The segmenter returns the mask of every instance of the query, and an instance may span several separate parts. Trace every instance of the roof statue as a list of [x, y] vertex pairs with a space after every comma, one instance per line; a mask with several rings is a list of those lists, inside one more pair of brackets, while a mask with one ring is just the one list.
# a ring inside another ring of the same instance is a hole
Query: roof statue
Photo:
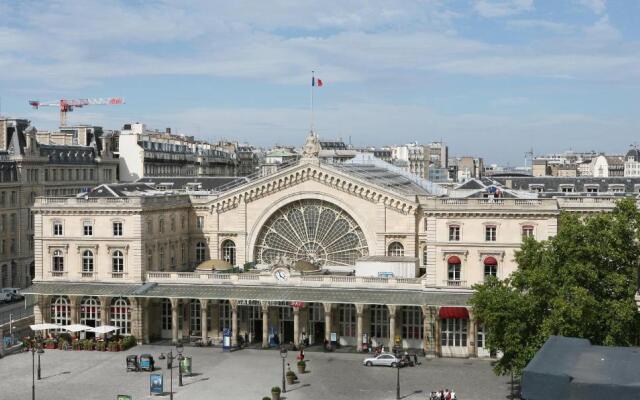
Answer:
[[312, 130], [308, 136], [305, 144], [303, 147], [303, 157], [308, 158], [317, 158], [319, 153], [321, 149], [317, 135]]

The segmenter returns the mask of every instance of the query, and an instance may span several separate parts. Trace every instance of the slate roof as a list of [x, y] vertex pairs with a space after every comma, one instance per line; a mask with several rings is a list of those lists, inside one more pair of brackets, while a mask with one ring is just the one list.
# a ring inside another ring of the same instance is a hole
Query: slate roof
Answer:
[[59, 164], [81, 164], [94, 163], [96, 154], [94, 148], [89, 146], [82, 146], [76, 145], [72, 146], [68, 145], [62, 145], [40, 144], [40, 155], [48, 157], [50, 163]]
[[141, 183], [121, 183], [119, 184], [103, 184], [93, 188], [90, 192], [79, 194], [78, 197], [100, 198], [107, 197], [115, 197], [113, 198], [145, 195], [153, 195], [155, 194], [160, 195], [165, 193], [155, 189], [150, 185]]
[[136, 183], [158, 185], [170, 185], [170, 189], [186, 189], [189, 184], [200, 184], [200, 190], [206, 190], [208, 191], [215, 190], [219, 187], [233, 183], [240, 183], [249, 181], [244, 177], [221, 177], [199, 176], [197, 177], [145, 177], [138, 180]]
[[[539, 194], [544, 195], [544, 193], [549, 193], [572, 196], [577, 194], [586, 192], [586, 185], [598, 185], [598, 192], [605, 192], [609, 191], [609, 185], [624, 185], [624, 193], [637, 193], [640, 186], [640, 177], [543, 177], [498, 177], [494, 176], [492, 179], [506, 187], [509, 180], [511, 188], [518, 190], [530, 191], [530, 185], [544, 185], [544, 192]], [[574, 193], [562, 193], [561, 185], [574, 185]]]
[[349, 175], [353, 175], [359, 178], [370, 182], [376, 185], [396, 191], [402, 194], [419, 195], [426, 195], [431, 194], [430, 192], [409, 178], [391, 170], [374, 165], [345, 163], [343, 164], [336, 164], [330, 165], [333, 167], [344, 172]]
[[551, 336], [525, 368], [522, 379], [522, 398], [529, 400], [564, 399], [598, 400], [603, 398], [620, 399], [640, 399], [640, 347], [618, 347], [594, 346], [586, 339], [555, 336]]
[[384, 262], [414, 262], [419, 259], [415, 257], [401, 256], [365, 256], [357, 259], [356, 261], [361, 261]]
[[458, 292], [435, 289], [430, 291], [422, 290], [381, 289], [322, 288], [295, 287], [280, 285], [241, 286], [237, 285], [171, 284], [147, 284], [145, 288], [140, 284], [81, 283], [49, 282], [38, 282], [20, 292], [24, 294], [101, 296], [123, 296], [157, 298], [167, 298], [171, 297], [182, 298], [235, 299], [251, 300], [321, 302], [379, 304], [414, 305], [465, 306], [471, 295], [471, 291], [462, 291]]

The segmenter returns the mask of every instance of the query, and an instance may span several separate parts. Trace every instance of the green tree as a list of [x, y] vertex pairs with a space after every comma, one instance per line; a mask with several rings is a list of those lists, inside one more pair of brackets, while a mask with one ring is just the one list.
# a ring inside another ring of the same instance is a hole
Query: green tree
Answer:
[[639, 231], [640, 215], [633, 199], [625, 199], [618, 202], [613, 212], [584, 215], [563, 212], [560, 216], [557, 235], [545, 241], [527, 239], [515, 256], [519, 269], [508, 278], [501, 281], [493, 278], [474, 286], [475, 292], [470, 301], [476, 318], [483, 324], [487, 333], [487, 345], [491, 351], [502, 353], [502, 358], [495, 364], [495, 373], [506, 374], [512, 371], [518, 376], [551, 334], [584, 338], [597, 345], [627, 346], [637, 344], [640, 320], [634, 297], [638, 287], [638, 263], [640, 255]]

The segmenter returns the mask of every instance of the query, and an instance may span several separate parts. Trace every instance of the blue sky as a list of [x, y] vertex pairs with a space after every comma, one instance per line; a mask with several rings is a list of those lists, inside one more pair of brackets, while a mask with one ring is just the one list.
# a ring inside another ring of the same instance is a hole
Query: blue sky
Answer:
[[321, 137], [350, 139], [354, 145], [377, 145], [446, 140], [453, 155], [480, 155], [490, 162], [521, 164], [525, 152], [532, 147], [537, 154], [569, 149], [625, 152], [637, 140], [640, 124], [640, 0], [499, 0], [305, 1], [301, 0], [263, 1], [22, 1], [0, 0], [0, 92], [3, 115], [27, 118], [39, 129], [56, 128], [58, 115], [55, 109], [31, 110], [27, 100], [119, 96], [126, 97], [126, 106], [93, 106], [70, 114], [70, 123], [91, 123], [118, 130], [126, 122], [143, 122], [153, 128], [172, 127], [174, 131], [214, 140], [225, 138], [267, 146], [274, 143], [301, 145], [309, 128], [310, 71], [315, 69], [326, 85], [316, 91], [316, 129]]

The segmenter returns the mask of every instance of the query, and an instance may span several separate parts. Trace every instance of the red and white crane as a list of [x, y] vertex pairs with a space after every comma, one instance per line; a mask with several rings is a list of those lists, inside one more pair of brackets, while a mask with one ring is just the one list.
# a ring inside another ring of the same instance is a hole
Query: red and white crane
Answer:
[[41, 107], [59, 107], [60, 113], [60, 126], [65, 126], [67, 119], [67, 113], [72, 111], [76, 108], [80, 108], [91, 105], [119, 105], [124, 104], [124, 99], [120, 97], [111, 97], [107, 98], [74, 99], [62, 99], [55, 101], [46, 101], [30, 100], [29, 103], [34, 109], [38, 109]]

